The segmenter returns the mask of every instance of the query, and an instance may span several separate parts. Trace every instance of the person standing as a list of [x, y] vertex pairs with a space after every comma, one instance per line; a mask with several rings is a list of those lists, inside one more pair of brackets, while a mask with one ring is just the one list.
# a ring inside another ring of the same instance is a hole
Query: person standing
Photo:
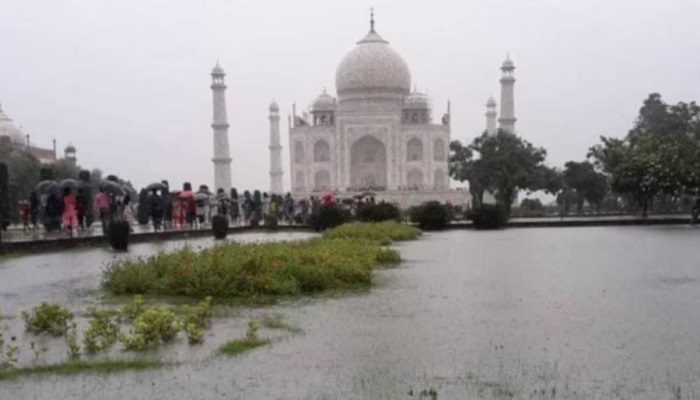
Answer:
[[40, 211], [40, 200], [35, 191], [30, 192], [29, 204], [31, 217], [32, 229], [35, 233], [37, 231]]
[[154, 231], [157, 232], [161, 230], [161, 226], [164, 213], [163, 206], [162, 198], [158, 194], [157, 190], [153, 189], [151, 194], [149, 198], [149, 207], [150, 215], [152, 219], [154, 227]]
[[23, 233], [27, 233], [30, 227], [31, 217], [31, 210], [28, 200], [27, 202], [26, 200], [21, 202], [20, 213], [21, 213], [21, 217], [23, 224]]
[[130, 229], [133, 233], [134, 219], [134, 211], [133, 204], [131, 201], [130, 195], [126, 194], [123, 200], [123, 205], [122, 218], [129, 223]]
[[78, 226], [76, 207], [77, 205], [76, 200], [71, 191], [71, 189], [66, 187], [64, 190], [63, 203], [63, 207], [62, 220], [63, 226], [67, 229], [70, 236], [72, 237], [74, 229]]
[[101, 221], [103, 234], [106, 236], [108, 231], [107, 228], [108, 228], [110, 208], [110, 203], [109, 196], [105, 193], [103, 189], [100, 189], [98, 193], [95, 197], [95, 209], [96, 209]]

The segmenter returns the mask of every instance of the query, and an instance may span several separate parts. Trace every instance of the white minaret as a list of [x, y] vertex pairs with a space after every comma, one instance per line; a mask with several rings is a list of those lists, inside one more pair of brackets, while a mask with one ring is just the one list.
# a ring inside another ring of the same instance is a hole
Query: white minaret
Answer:
[[485, 114], [486, 116], [486, 131], [489, 136], [496, 135], [497, 131], [497, 123], [496, 119], [497, 115], [496, 109], [497, 103], [491, 96], [486, 103], [487, 111]]
[[211, 72], [212, 80], [211, 88], [213, 95], [213, 121], [212, 125], [214, 138], [213, 143], [214, 183], [215, 191], [222, 187], [225, 193], [230, 193], [232, 185], [231, 172], [231, 161], [229, 145], [228, 132], [229, 125], [227, 121], [225, 94], [226, 86], [224, 81], [225, 73], [218, 62]]
[[280, 137], [279, 120], [280, 122], [279, 109], [277, 103], [273, 101], [269, 106], [270, 134], [270, 143], [269, 147], [270, 153], [270, 192], [273, 194], [283, 194], [283, 184], [282, 155], [281, 156], [282, 147], [280, 143]]
[[515, 116], [514, 95], [514, 85], [515, 81], [514, 74], [515, 66], [508, 56], [501, 66], [502, 74], [502, 78], [500, 79], [501, 87], [501, 106], [499, 122], [500, 129], [510, 133], [515, 133], [515, 124], [516, 120]]

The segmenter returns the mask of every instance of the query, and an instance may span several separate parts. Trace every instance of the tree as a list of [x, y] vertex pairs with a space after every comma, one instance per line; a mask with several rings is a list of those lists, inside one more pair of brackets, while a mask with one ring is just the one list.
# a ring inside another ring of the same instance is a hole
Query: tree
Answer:
[[624, 139], [601, 137], [601, 143], [592, 147], [589, 152], [589, 157], [593, 158], [597, 166], [610, 176], [612, 191], [632, 197], [642, 208], [642, 215], [646, 217], [653, 198], [659, 194], [675, 196], [685, 193], [697, 191], [700, 186], [700, 108], [693, 102], [670, 106], [663, 102], [660, 95], [653, 93], [645, 100], [633, 127]]
[[449, 175], [454, 179], [461, 182], [469, 181], [469, 189], [472, 196], [475, 208], [479, 206], [483, 203], [483, 197], [484, 191], [488, 184], [486, 180], [486, 175], [483, 170], [481, 161], [473, 159], [473, 150], [468, 146], [464, 146], [458, 141], [452, 141], [450, 144], [450, 154], [448, 164]]
[[498, 203], [503, 207], [506, 213], [506, 217], [510, 217], [510, 210], [516, 195], [519, 190], [535, 191], [545, 189], [550, 183], [545, 178], [553, 174], [544, 164], [547, 151], [543, 148], [538, 148], [514, 134], [499, 130], [496, 135], [489, 135], [485, 134], [476, 138], [470, 147], [474, 152], [479, 153], [480, 167], [484, 176], [484, 181], [488, 183], [486, 188], [494, 193]]
[[51, 166], [54, 172], [54, 176], [56, 180], [71, 179], [78, 179], [80, 170], [80, 168], [71, 161], [64, 159], [60, 159], [55, 161]]
[[7, 165], [9, 184], [13, 184], [13, 195], [22, 200], [29, 198], [29, 195], [34, 189], [39, 180], [41, 164], [36, 157], [26, 150], [24, 146], [13, 144], [8, 137], [4, 136], [0, 138], [0, 159]]
[[580, 216], [583, 212], [583, 208], [584, 202], [587, 202], [598, 210], [602, 201], [607, 193], [607, 180], [606, 176], [596, 171], [593, 164], [588, 161], [578, 162], [570, 161], [565, 164], [565, 168], [563, 172], [563, 182], [565, 187], [571, 191], [565, 198], [569, 199], [573, 198], [577, 206], [577, 211]]

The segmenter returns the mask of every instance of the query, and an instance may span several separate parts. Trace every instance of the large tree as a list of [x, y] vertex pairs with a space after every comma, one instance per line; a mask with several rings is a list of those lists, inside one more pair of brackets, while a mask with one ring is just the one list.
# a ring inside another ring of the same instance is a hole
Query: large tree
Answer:
[[484, 134], [474, 139], [467, 152], [458, 142], [451, 144], [450, 171], [452, 177], [460, 181], [469, 180], [471, 186], [476, 186], [471, 193], [487, 190], [493, 194], [508, 216], [515, 197], [519, 190], [537, 191], [543, 189], [549, 189], [553, 183], [549, 180], [553, 174], [552, 170], [545, 166], [546, 149], [536, 147], [514, 134], [499, 130], [495, 135]]
[[582, 214], [584, 202], [587, 202], [599, 211], [600, 205], [607, 193], [608, 186], [606, 176], [601, 173], [596, 171], [593, 164], [588, 161], [578, 162], [570, 161], [565, 164], [565, 168], [563, 172], [563, 183], [565, 188], [569, 190], [570, 197], [566, 199], [572, 198], [576, 204], [578, 215]]
[[663, 102], [660, 95], [653, 93], [645, 100], [633, 127], [624, 139], [601, 137], [601, 143], [591, 148], [589, 154], [595, 161], [596, 165], [609, 175], [612, 191], [632, 197], [642, 208], [642, 214], [646, 217], [652, 199], [659, 194], [674, 196], [690, 192], [696, 192], [700, 186], [700, 108], [694, 102], [669, 105]]

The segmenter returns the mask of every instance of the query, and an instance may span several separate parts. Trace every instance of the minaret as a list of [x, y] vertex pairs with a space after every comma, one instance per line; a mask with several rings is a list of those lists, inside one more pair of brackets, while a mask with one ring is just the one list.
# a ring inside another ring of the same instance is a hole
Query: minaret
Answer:
[[271, 180], [270, 192], [273, 194], [283, 194], [283, 182], [282, 157], [281, 153], [282, 147], [280, 143], [280, 137], [279, 120], [280, 122], [279, 109], [277, 103], [273, 101], [269, 106], [270, 136], [270, 143], [269, 147], [270, 153], [270, 176]]
[[214, 183], [216, 192], [219, 188], [223, 188], [225, 193], [230, 193], [232, 184], [231, 177], [231, 161], [228, 136], [228, 131], [229, 125], [227, 121], [225, 94], [226, 86], [224, 82], [225, 73], [218, 62], [211, 72], [212, 80], [211, 88], [213, 93], [213, 121], [212, 125], [214, 138], [213, 143]]
[[496, 109], [497, 103], [491, 96], [486, 103], [487, 111], [485, 114], [486, 116], [486, 131], [489, 136], [496, 135], [497, 131], [497, 123], [496, 119], [497, 115]]
[[510, 133], [515, 133], [515, 124], [516, 120], [515, 116], [514, 95], [514, 85], [515, 81], [514, 74], [515, 66], [508, 56], [501, 66], [502, 74], [502, 78], [500, 79], [501, 87], [501, 106], [499, 122], [500, 129]]

